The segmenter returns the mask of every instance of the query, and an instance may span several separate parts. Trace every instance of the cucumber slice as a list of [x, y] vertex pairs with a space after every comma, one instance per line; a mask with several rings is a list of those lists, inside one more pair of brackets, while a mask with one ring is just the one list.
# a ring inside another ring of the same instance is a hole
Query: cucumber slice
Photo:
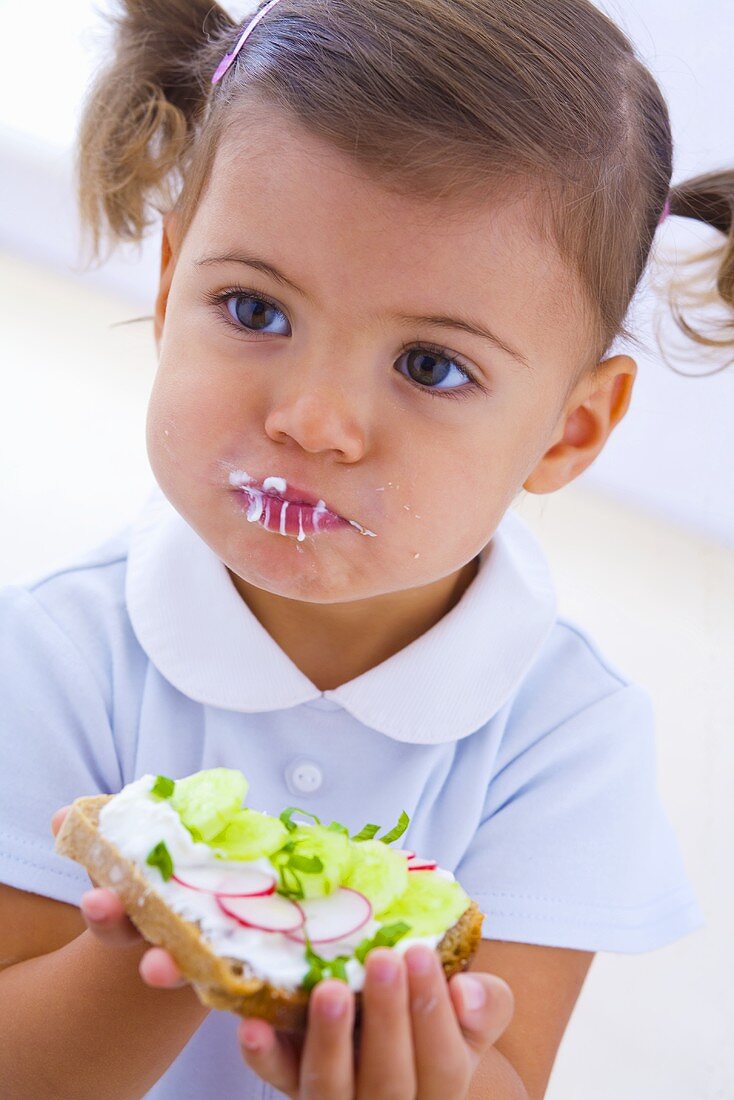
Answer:
[[262, 857], [268, 857], [283, 846], [288, 837], [288, 831], [279, 819], [268, 814], [246, 808], [237, 811], [222, 831], [208, 842], [217, 857], [228, 859], [252, 860]]
[[390, 923], [394, 921], [404, 921], [411, 924], [411, 936], [431, 935], [444, 932], [455, 924], [471, 903], [471, 899], [456, 880], [449, 880], [429, 870], [416, 870], [406, 874], [408, 883], [402, 894], [385, 909], [375, 913], [376, 919], [383, 923]]
[[225, 768], [214, 768], [200, 771], [176, 781], [170, 803], [195, 839], [207, 842], [220, 832], [241, 807], [250, 785], [241, 770]]
[[379, 912], [400, 896], [408, 885], [408, 863], [402, 851], [393, 849], [379, 840], [372, 839], [353, 843], [352, 848], [353, 861], [352, 868], [343, 883], [364, 894], [370, 901], [375, 912]]
[[[352, 851], [355, 846], [345, 834], [320, 825], [299, 825], [289, 833], [287, 842], [281, 849], [270, 856], [271, 863], [278, 869], [283, 869], [286, 885], [293, 881], [298, 881], [304, 899], [326, 896], [339, 888], [352, 865]], [[310, 871], [298, 866], [300, 856], [304, 861], [316, 857], [321, 861], [321, 870]]]

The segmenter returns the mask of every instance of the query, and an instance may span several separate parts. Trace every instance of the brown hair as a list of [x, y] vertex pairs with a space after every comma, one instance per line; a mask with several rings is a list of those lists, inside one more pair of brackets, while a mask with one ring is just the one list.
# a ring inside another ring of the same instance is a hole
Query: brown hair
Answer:
[[[81, 121], [77, 168], [82, 224], [91, 234], [93, 256], [100, 257], [105, 234], [112, 243], [142, 240], [152, 211], [179, 210], [185, 232], [205, 186], [214, 153], [238, 106], [269, 102], [290, 113], [306, 130], [344, 152], [387, 186], [421, 197], [459, 196], [493, 198], [519, 190], [536, 199], [539, 230], [552, 241], [578, 284], [589, 329], [588, 358], [580, 367], [593, 369], [617, 336], [640, 343], [625, 326], [626, 313], [647, 263], [666, 198], [673, 214], [701, 220], [727, 237], [695, 260], [716, 261], [716, 297], [734, 308], [734, 169], [704, 174], [671, 187], [672, 143], [668, 110], [659, 87], [623, 32], [588, 0], [368, 0], [281, 0], [261, 19], [220, 84], [210, 80], [223, 54], [232, 50], [242, 30], [217, 4], [204, 0], [121, 0], [114, 18], [114, 51], [89, 89]], [[734, 313], [724, 323], [730, 338], [717, 342], [693, 330], [676, 314], [680, 328], [706, 347], [733, 344]]]

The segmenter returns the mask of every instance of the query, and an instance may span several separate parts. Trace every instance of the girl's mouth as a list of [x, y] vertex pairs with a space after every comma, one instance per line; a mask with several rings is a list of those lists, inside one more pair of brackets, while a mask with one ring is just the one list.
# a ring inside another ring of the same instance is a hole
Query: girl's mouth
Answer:
[[295, 536], [298, 541], [303, 541], [306, 536], [350, 526], [349, 522], [331, 511], [320, 501], [315, 507], [304, 503], [287, 502], [277, 495], [242, 485], [241, 493], [247, 508], [247, 518], [249, 522], [257, 522], [267, 530], [284, 535]]
[[[247, 522], [256, 522], [271, 532], [293, 537], [302, 542], [305, 537], [351, 527], [363, 534], [376, 537], [374, 533], [369, 531], [353, 520], [348, 520], [328, 508], [322, 499], [313, 503], [285, 498], [287, 487], [283, 478], [266, 478], [260, 486], [244, 472], [234, 472], [229, 475], [230, 484], [236, 489], [247, 511]], [[272, 483], [276, 483], [277, 493]], [[294, 491], [287, 496], [296, 495]], [[307, 495], [299, 491], [299, 495]]]

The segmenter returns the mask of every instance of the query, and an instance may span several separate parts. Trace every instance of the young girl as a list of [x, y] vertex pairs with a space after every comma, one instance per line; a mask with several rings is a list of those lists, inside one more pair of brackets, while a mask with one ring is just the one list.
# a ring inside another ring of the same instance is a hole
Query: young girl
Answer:
[[[610, 662], [581, 627], [559, 616], [543, 551], [511, 506], [521, 491], [548, 494], [571, 482], [593, 461], [628, 408], [637, 364], [628, 355], [607, 355], [624, 319], [665, 213], [697, 218], [730, 235], [734, 172], [706, 175], [672, 188], [670, 121], [659, 89], [619, 29], [586, 0], [273, 0], [239, 27], [211, 0], [126, 0], [117, 20], [113, 54], [88, 95], [79, 144], [81, 211], [95, 243], [141, 239], [153, 209], [164, 213], [155, 333], [160, 359], [148, 415], [147, 448], [158, 488], [133, 525], [71, 567], [1, 592], [3, 738], [0, 744], [0, 999], [13, 1010], [3, 1015], [0, 1069], [4, 1097], [258, 1097], [470, 1100], [543, 1097], [557, 1049], [595, 951], [648, 951], [696, 929], [702, 921], [656, 788], [650, 695]], [[297, 1044], [265, 1023], [203, 1008], [167, 953], [142, 942], [111, 891], [90, 888], [82, 869], [54, 855], [52, 835], [74, 797], [117, 790], [146, 771], [177, 776], [217, 765], [241, 768], [250, 780], [252, 807], [273, 812], [287, 804], [354, 825], [411, 817], [405, 842], [449, 867], [487, 916], [472, 970], [445, 983], [433, 952], [376, 950], [367, 957], [361, 1046], [352, 1052], [353, 993], [335, 978], [315, 988], [305, 1042]], [[732, 305], [734, 246], [727, 238], [716, 285]]]

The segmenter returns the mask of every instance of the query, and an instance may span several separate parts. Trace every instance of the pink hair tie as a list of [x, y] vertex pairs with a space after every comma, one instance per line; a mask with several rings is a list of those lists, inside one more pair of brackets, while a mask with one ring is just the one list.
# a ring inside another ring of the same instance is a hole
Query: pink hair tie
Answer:
[[224, 55], [211, 79], [211, 84], [217, 84], [227, 72], [239, 53], [244, 43], [254, 28], [260, 20], [279, 0], [270, 0], [254, 17], [250, 22], [240, 37], [233, 51]]
[[662, 223], [670, 213], [670, 201], [666, 200], [660, 219], [659, 217], [658, 225]]

